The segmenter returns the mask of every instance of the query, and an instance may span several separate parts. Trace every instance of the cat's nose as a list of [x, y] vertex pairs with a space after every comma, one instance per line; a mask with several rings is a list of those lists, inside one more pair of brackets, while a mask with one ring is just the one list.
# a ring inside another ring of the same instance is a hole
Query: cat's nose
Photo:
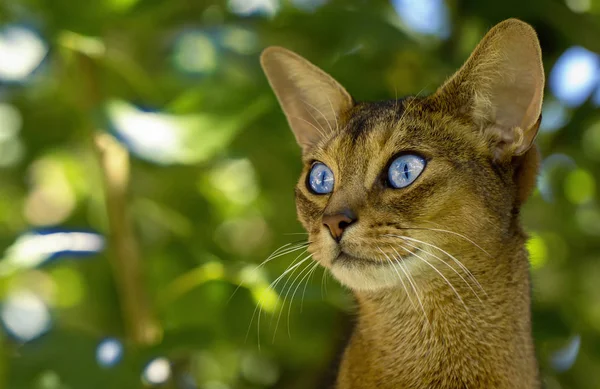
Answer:
[[337, 213], [323, 216], [323, 223], [329, 230], [332, 237], [338, 242], [341, 240], [344, 230], [353, 223], [357, 220], [355, 215], [348, 208]]

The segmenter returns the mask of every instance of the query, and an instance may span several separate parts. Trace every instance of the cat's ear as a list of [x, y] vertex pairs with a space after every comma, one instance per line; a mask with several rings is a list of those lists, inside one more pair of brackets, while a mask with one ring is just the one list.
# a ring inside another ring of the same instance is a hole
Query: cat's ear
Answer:
[[262, 67], [295, 135], [297, 141], [304, 151], [310, 148], [329, 132], [337, 130], [340, 117], [352, 107], [353, 99], [343, 87], [329, 75], [302, 57], [286, 49], [279, 47], [269, 47], [262, 52], [260, 60]]
[[530, 149], [536, 136], [540, 122], [544, 85], [544, 73], [539, 42], [534, 29], [526, 23], [516, 19], [509, 19], [493, 27], [479, 44], [461, 69], [444, 84], [436, 93], [446, 104], [469, 114], [491, 143], [494, 157], [498, 159], [522, 155]]

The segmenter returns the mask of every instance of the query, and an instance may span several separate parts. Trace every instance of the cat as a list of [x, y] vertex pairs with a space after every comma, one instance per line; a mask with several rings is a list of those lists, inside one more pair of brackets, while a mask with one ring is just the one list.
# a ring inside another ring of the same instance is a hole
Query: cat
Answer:
[[261, 64], [302, 150], [303, 171], [295, 190], [298, 218], [309, 234], [309, 251], [314, 259], [354, 293], [358, 306], [357, 323], [342, 358], [335, 388], [339, 389], [460, 388], [539, 388], [541, 384], [531, 331], [530, 282], [526, 237], [519, 220], [519, 210], [534, 188], [540, 158], [534, 142], [540, 122], [545, 79], [539, 42], [532, 26], [511, 18], [491, 28], [462, 67], [432, 95], [380, 102], [357, 102], [336, 80], [300, 56], [281, 47], [269, 47], [261, 54]]

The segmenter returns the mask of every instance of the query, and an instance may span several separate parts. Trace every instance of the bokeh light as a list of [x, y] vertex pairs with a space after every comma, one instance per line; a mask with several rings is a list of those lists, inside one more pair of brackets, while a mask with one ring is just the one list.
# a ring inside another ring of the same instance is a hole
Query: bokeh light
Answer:
[[444, 0], [393, 0], [392, 3], [402, 22], [411, 30], [424, 35], [433, 35], [446, 40], [450, 35], [450, 27], [449, 12], [446, 4]]
[[68, 164], [56, 157], [52, 156], [47, 156], [39, 159], [32, 163], [29, 170], [29, 183], [31, 188], [27, 196], [23, 205], [23, 213], [27, 221], [34, 226], [49, 226], [58, 225], [64, 222], [75, 209], [77, 202], [76, 194], [69, 177], [70, 170]]
[[265, 312], [273, 313], [280, 305], [280, 299], [278, 293], [272, 288], [265, 284], [266, 285], [258, 285], [251, 288], [251, 293], [254, 300], [257, 305]]
[[251, 217], [247, 217], [231, 218], [222, 223], [215, 231], [215, 239], [225, 251], [237, 254], [243, 254], [247, 255], [258, 250], [262, 246], [269, 241], [270, 235], [269, 227], [262, 216], [255, 216]]
[[24, 147], [18, 136], [22, 125], [22, 117], [20, 111], [12, 105], [0, 102], [0, 167], [9, 167], [17, 164], [21, 160], [24, 153]]
[[246, 285], [253, 285], [264, 284], [267, 278], [264, 267], [259, 267], [252, 265], [246, 265], [238, 272], [237, 276], [237, 280], [239, 284]]
[[32, 292], [24, 289], [18, 289], [10, 292], [6, 297], [2, 306], [0, 316], [5, 327], [8, 333], [19, 341], [28, 342], [40, 336], [51, 328], [51, 316], [48, 308], [42, 299]]
[[97, 347], [96, 352], [96, 359], [99, 365], [103, 367], [112, 367], [119, 363], [122, 358], [123, 354], [123, 347], [122, 343], [118, 340], [114, 338], [108, 338], [101, 341]]
[[177, 40], [174, 46], [172, 55], [173, 61], [176, 67], [185, 73], [196, 74], [206, 74], [211, 73], [217, 68], [218, 58], [218, 53], [213, 41], [207, 33], [199, 30], [184, 31]]
[[35, 388], [38, 389], [62, 389], [66, 387], [63, 384], [60, 375], [55, 371], [47, 370], [40, 373], [37, 379], [37, 384]]
[[304, 11], [311, 12], [312, 12], [326, 4], [329, 0], [291, 0], [292, 4], [296, 7]]
[[122, 143], [136, 156], [145, 160], [161, 165], [198, 163], [211, 157], [227, 146], [237, 132], [249, 121], [264, 112], [269, 105], [268, 99], [256, 99], [240, 110], [226, 118], [216, 114], [201, 113], [178, 115], [142, 109], [125, 101], [117, 100], [109, 101], [106, 106], [106, 111], [111, 128]]
[[592, 99], [594, 105], [596, 106], [600, 106], [600, 85], [599, 85], [594, 94], [594, 95]]
[[219, 42], [221, 46], [239, 54], [247, 55], [256, 53], [259, 47], [259, 40], [257, 34], [253, 31], [245, 28], [235, 27], [228, 27], [221, 30], [219, 34]]
[[114, 101], [108, 104], [108, 113], [114, 129], [118, 136], [136, 156], [159, 163], [166, 164], [179, 162], [182, 145], [181, 134], [182, 130], [181, 123], [176, 117], [156, 112], [147, 112], [122, 101]]
[[5, 255], [0, 262], [0, 275], [7, 275], [19, 269], [35, 267], [50, 259], [65, 255], [78, 256], [84, 256], [100, 252], [105, 247], [105, 240], [101, 235], [91, 232], [51, 230], [40, 230], [26, 233], [18, 237], [16, 241], [6, 250]]
[[83, 53], [91, 57], [102, 57], [106, 52], [106, 47], [103, 41], [96, 37], [86, 36], [70, 31], [62, 31], [59, 35], [57, 39], [60, 45], [73, 51]]
[[120, 12], [124, 12], [133, 7], [137, 4], [139, 0], [107, 0], [106, 3], [115, 11]]
[[566, 105], [571, 107], [575, 107], [580, 105], [587, 100], [594, 89], [598, 84], [598, 76], [600, 68], [600, 59], [598, 55], [580, 46], [576, 46], [568, 49], [560, 56], [550, 74], [549, 79], [549, 83], [552, 93], [562, 102]]
[[171, 374], [171, 367], [170, 363], [167, 359], [163, 357], [159, 357], [149, 362], [145, 368], [143, 372], [142, 377], [143, 381], [151, 385], [159, 385], [164, 383], [170, 378]]
[[229, 11], [240, 16], [263, 15], [270, 16], [274, 16], [278, 11], [280, 7], [279, 0], [229, 0], [228, 5]]
[[536, 269], [544, 266], [548, 259], [548, 249], [546, 244], [543, 238], [539, 234], [532, 233], [527, 243], [527, 249], [529, 253], [529, 257], [532, 268]]
[[570, 119], [570, 113], [567, 107], [559, 102], [555, 100], [550, 99], [546, 99], [543, 106], [542, 113], [542, 121], [540, 127], [540, 131], [549, 133], [554, 132], [562, 128], [567, 125]]
[[571, 338], [565, 347], [555, 352], [551, 357], [551, 362], [552, 366], [556, 371], [561, 372], [566, 371], [572, 367], [576, 360], [580, 349], [581, 343], [581, 335], [577, 335]]
[[565, 2], [569, 9], [574, 12], [578, 13], [582, 13], [587, 12], [590, 10], [591, 6], [591, 0], [565, 0]]
[[574, 170], [577, 166], [574, 160], [569, 156], [564, 154], [556, 153], [557, 154], [552, 154], [545, 158], [542, 162], [537, 182], [537, 187], [543, 199], [548, 202], [553, 202], [555, 198], [553, 184], [553, 175], [560, 170]]
[[213, 187], [219, 191], [221, 195], [230, 202], [235, 204], [246, 205], [250, 204], [257, 198], [259, 191], [255, 170], [251, 163], [248, 159], [238, 159], [236, 160], [226, 160], [215, 167], [209, 174], [209, 180]]
[[0, 143], [16, 136], [20, 130], [22, 125], [22, 117], [20, 111], [15, 107], [9, 104], [0, 102], [0, 123], [3, 123], [0, 127]]
[[18, 164], [22, 160], [25, 153], [25, 149], [24, 145], [20, 139], [15, 137], [13, 137], [0, 142], [0, 168], [3, 167], [5, 168], [14, 166]]
[[14, 25], [9, 25], [0, 30], [0, 82], [17, 83], [26, 81], [29, 77], [41, 64], [48, 52], [48, 46], [37, 33], [31, 29], [24, 26]]
[[565, 194], [568, 200], [575, 204], [583, 204], [591, 201], [595, 194], [595, 186], [596, 188], [594, 177], [588, 171], [581, 169], [577, 169], [570, 172], [567, 176], [565, 182]]

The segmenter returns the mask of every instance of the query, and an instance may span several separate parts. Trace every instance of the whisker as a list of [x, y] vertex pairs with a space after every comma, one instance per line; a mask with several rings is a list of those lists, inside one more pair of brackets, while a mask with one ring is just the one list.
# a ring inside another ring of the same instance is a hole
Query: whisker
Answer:
[[[293, 270], [290, 274], [290, 276], [285, 282], [281, 291], [281, 294], [278, 294], [278, 296], [284, 293], [286, 287], [291, 280], [291, 278], [298, 269], [299, 265], [300, 265], [306, 261], [307, 259], [311, 257], [311, 253], [309, 255], [301, 260], [297, 265], [290, 269], [290, 270], [294, 269]], [[306, 253], [306, 250], [305, 250], [297, 256], [292, 264], [299, 258]], [[281, 280], [281, 277], [279, 277], [273, 288], [275, 288]], [[272, 322], [273, 318], [271, 318], [271, 322], [270, 325], [272, 325]], [[285, 300], [284, 298], [283, 305], [285, 305]]]
[[288, 248], [284, 250], [283, 250], [276, 254], [271, 256], [257, 266], [255, 270], [257, 270], [264, 266], [269, 262], [273, 260], [291, 253], [299, 250], [304, 249], [308, 246], [308, 242], [307, 244], [304, 244]]
[[324, 298], [324, 286], [326, 271], [324, 268], [323, 271], [321, 282], [321, 295], [322, 301]]
[[[258, 302], [253, 313], [248, 329], [246, 336], [246, 342], [248, 337], [250, 329], [252, 325], [257, 309], [258, 311], [257, 330], [257, 334], [258, 348], [260, 351], [260, 320], [262, 312], [263, 302], [264, 296]], [[299, 256], [286, 268], [286, 269], [283, 273], [267, 286], [267, 290], [276, 286], [279, 281], [291, 271], [301, 265], [303, 261], [297, 264], [292, 267], [292, 266]], [[278, 298], [279, 301], [279, 295]]]
[[296, 243], [289, 243], [282, 246], [276, 250], [270, 255], [260, 264], [253, 270], [255, 271], [259, 269], [267, 263], [275, 259], [308, 246], [310, 242], [303, 241]]
[[434, 254], [430, 253], [423, 249], [417, 246], [407, 242], [404, 242], [404, 244], [421, 251], [426, 254], [431, 256], [439, 260], [457, 274], [466, 285], [470, 288], [473, 293], [482, 304], [482, 301], [478, 294], [475, 291], [471, 285], [458, 271], [448, 264], [448, 263], [438, 256]]
[[[293, 286], [300, 276], [311, 267], [308, 265], [298, 273], [292, 282], [287, 290], [283, 299], [282, 307], [279, 312], [274, 333], [273, 332], [273, 337], [272, 342], [276, 341], [275, 340], [282, 313], [285, 308], [285, 304], [290, 291]], [[285, 283], [282, 289], [282, 295], [286, 288], [291, 278], [291, 276]], [[311, 254], [305, 258], [305, 260], [311, 258], [313, 254]]]
[[[296, 287], [290, 298], [290, 302], [288, 307], [287, 324], [288, 337], [291, 338], [290, 323], [291, 307], [292, 309], [293, 301], [294, 297], [298, 289], [304, 280], [306, 279], [306, 286], [308, 283], [308, 278], [316, 268], [318, 266], [318, 262], [315, 262], [314, 264], [302, 279], [298, 282]], [[291, 291], [291, 286], [290, 289]]]
[[[279, 323], [279, 319], [281, 315], [281, 311], [284, 309], [286, 301], [287, 293], [283, 300], [282, 307], [281, 305], [280, 311], [277, 322], [276, 330], [275, 330], [273, 338], [273, 343], [275, 338], [277, 327]], [[286, 286], [289, 282], [291, 278], [294, 274], [298, 268], [298, 266], [295, 266], [295, 268], [290, 274], [290, 276], [286, 281], [283, 287], [282, 292], [285, 291]], [[308, 256], [301, 260], [298, 264], [298, 265], [302, 264], [308, 260], [312, 255], [309, 254]], [[281, 279], [280, 280], [276, 282], [273, 286], [274, 289], [280, 281]], [[272, 325], [273, 317], [271, 319], [270, 326]], [[299, 273], [301, 274], [306, 269], [304, 269]], [[260, 322], [260, 314], [259, 316], [259, 324]], [[278, 302], [279, 300], [279, 293], [278, 295]]]
[[328, 296], [327, 285], [329, 274], [327, 270], [328, 269], [323, 268], [322, 282], [321, 283], [322, 288], [321, 292], [322, 296], [322, 300], [324, 298], [323, 293], [323, 289], [325, 293], [325, 296]]
[[[246, 334], [245, 341], [246, 343], [248, 338], [251, 327], [258, 309], [259, 313], [258, 320], [257, 322], [258, 348], [260, 351], [260, 317], [262, 313], [263, 297], [257, 304], [254, 311]], [[301, 265], [307, 258], [304, 259], [298, 263], [294, 265], [294, 263], [299, 257], [302, 253], [286, 268], [286, 270], [270, 284], [267, 287], [267, 289], [273, 288], [277, 283], [291, 271]]]
[[[424, 262], [428, 265], [442, 277], [454, 292], [465, 308], [466, 312], [470, 315], [470, 313], [464, 301], [458, 292], [451, 283], [437, 268], [422, 257], [417, 254], [413, 252], [412, 255], [416, 257]], [[402, 248], [406, 250], [402, 245], [398, 245]], [[395, 247], [394, 249], [393, 247], [394, 251], [396, 251]]]
[[260, 267], [264, 266], [264, 265], [272, 260], [288, 254], [303, 248], [305, 248], [310, 244], [307, 242], [303, 243], [292, 246], [282, 250], [275, 254], [269, 257], [262, 263], [258, 266]]
[[406, 276], [418, 300], [424, 315], [424, 318], [430, 328], [432, 326], [431, 325], [429, 321], [423, 305], [418, 293], [416, 286], [413, 282], [412, 278], [409, 273], [408, 269], [405, 269], [401, 261], [402, 259], [401, 255], [397, 252], [393, 246], [392, 247], [398, 256], [400, 260], [395, 259], [395, 261], [399, 266], [402, 271]]
[[[302, 314], [303, 308], [303, 303], [305, 295], [306, 290], [309, 283], [312, 279], [312, 276], [316, 270], [318, 266], [315, 266], [311, 271], [311, 275], [307, 280], [304, 287], [302, 295], [301, 303], [301, 307], [300, 311]], [[316, 262], [317, 264], [318, 265], [318, 262]]]
[[388, 234], [384, 236], [388, 236], [401, 238], [423, 244], [438, 250], [445, 254], [453, 260], [462, 270], [466, 272], [469, 277], [473, 280], [487, 297], [487, 293], [475, 277], [466, 266], [452, 255], [443, 249], [437, 246], [427, 242], [413, 238], [399, 235]]
[[378, 250], [383, 254], [386, 259], [390, 264], [398, 276], [399, 279], [412, 306], [415, 311], [417, 311], [416, 305], [414, 303], [407, 288], [406, 287], [401, 275], [400, 274], [392, 261], [388, 255], [378, 246], [377, 245]]
[[454, 235], [462, 238], [472, 244], [483, 252], [490, 257], [492, 257], [490, 253], [483, 248], [474, 241], [468, 237], [464, 235], [457, 232], [445, 229], [434, 228], [424, 227], [400, 227], [400, 229], [426, 230], [429, 231], [442, 232]]
[[424, 244], [440, 251], [449, 257], [460, 267], [461, 267], [479, 288], [487, 297], [487, 293], [479, 282], [469, 269], [459, 260], [454, 256], [448, 252], [441, 248], [437, 246], [427, 242], [421, 241], [417, 239], [408, 237], [402, 237], [405, 239], [411, 240], [419, 243]]
[[[278, 284], [283, 280], [283, 276], [290, 274], [286, 281], [282, 290], [285, 290], [285, 287], [291, 278], [301, 265], [305, 263], [311, 255], [309, 255], [301, 260], [295, 266], [294, 263], [307, 251], [305, 250], [297, 256], [294, 260], [291, 265], [289, 265], [285, 272], [273, 282], [271, 288], [275, 290]], [[281, 301], [280, 300], [280, 295], [281, 294], [277, 293], [277, 302]], [[283, 302], [283, 307], [285, 304], [285, 299]], [[272, 324], [273, 316], [271, 319], [271, 326]], [[259, 324], [260, 322], [260, 314], [259, 316]], [[261, 308], [262, 311], [262, 305]]]
[[[269, 262], [280, 257], [301, 249], [307, 247], [309, 244], [309, 242], [304, 242], [300, 243], [288, 243], [283, 245], [277, 249], [265, 259], [262, 263], [257, 266], [252, 270], [251, 275], [252, 275], [262, 267], [266, 265]], [[235, 295], [240, 288], [244, 285], [244, 280], [241, 280], [225, 304], [228, 304]]]

